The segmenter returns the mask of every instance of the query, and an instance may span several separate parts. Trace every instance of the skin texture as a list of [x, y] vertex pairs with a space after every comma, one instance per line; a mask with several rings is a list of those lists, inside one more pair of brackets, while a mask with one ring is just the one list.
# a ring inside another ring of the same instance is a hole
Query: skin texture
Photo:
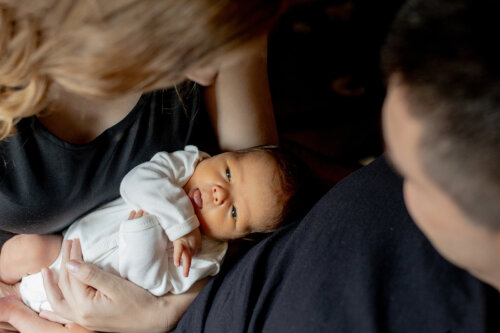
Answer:
[[[0, 331], [16, 329], [21, 332], [31, 333], [42, 332], [93, 332], [50, 312], [43, 312], [39, 315], [25, 306], [18, 296], [19, 292], [0, 283], [0, 291], [3, 296], [10, 295], [0, 299]], [[142, 326], [144, 322], [133, 324], [137, 317], [132, 317], [130, 321], [125, 321], [119, 331], [123, 332], [160, 332], [171, 329], [187, 307], [201, 290], [208, 280], [206, 279], [196, 283], [187, 293], [180, 295], [174, 295], [169, 298], [159, 298], [153, 297], [148, 300], [153, 302], [157, 312], [141, 318], [145, 320], [155, 319], [155, 315], [162, 314], [163, 318], [163, 323], [151, 322], [151, 326], [155, 323], [159, 325], [149, 330], [136, 325]], [[71, 267], [77, 266], [79, 270], [72, 272], [78, 281], [84, 282], [88, 288], [88, 284], [101, 284], [110, 296], [114, 294], [113, 288], [121, 288], [112, 277], [114, 275], [101, 274], [102, 271], [82, 262], [75, 253], [81, 252], [78, 242], [66, 242], [63, 247], [63, 255], [66, 261], [71, 257], [78, 261], [72, 261]], [[52, 279], [51, 274], [47, 272], [49, 277], [46, 283], [53, 284], [50, 286], [60, 293], [60, 289]], [[104, 298], [109, 297], [101, 295], [95, 289], [88, 289], [84, 291], [91, 292], [95, 296]], [[83, 316], [85, 320], [91, 320], [82, 308], [78, 315]], [[120, 299], [108, 300], [111, 306]], [[112, 329], [103, 325], [103, 331], [112, 331]], [[129, 303], [125, 297], [122, 301]], [[62, 284], [62, 288], [68, 287]], [[65, 299], [59, 299], [63, 303]], [[129, 296], [134, 297], [133, 293]]]
[[234, 51], [230, 54], [231, 58], [223, 61], [218, 67], [218, 73], [214, 83], [205, 89], [205, 100], [220, 146], [223, 151], [239, 149], [264, 144], [278, 144], [278, 137], [271, 99], [267, 71], [267, 39], [265, 35], [246, 44], [241, 48]]
[[[266, 222], [279, 216], [286, 196], [281, 192], [281, 182], [277, 163], [267, 152], [254, 151], [245, 153], [229, 152], [214, 156], [200, 162], [184, 189], [191, 197], [196, 214], [200, 222], [200, 228], [174, 241], [174, 263], [179, 266], [182, 260], [184, 275], [188, 275], [192, 257], [201, 246], [200, 229], [206, 235], [223, 240], [240, 238], [252, 232], [263, 230]], [[97, 303], [104, 309], [123, 302], [119, 295], [115, 296], [115, 283], [122, 279], [118, 277], [108, 278], [114, 281], [112, 286], [99, 290], [94, 286], [100, 286], [104, 280], [89, 281], [98, 269], [93, 265], [84, 266], [89, 272], [81, 273], [79, 269], [83, 260], [79, 240], [64, 241], [62, 246], [63, 260], [58, 284], [51, 272], [43, 267], [50, 265], [58, 255], [61, 241], [59, 236], [19, 235], [7, 241], [0, 259], [7, 259], [15, 269], [6, 270], [10, 266], [5, 262], [6, 271], [16, 274], [17, 279], [8, 282], [18, 282], [23, 275], [41, 270], [48, 298], [56, 313], [42, 311], [39, 316], [67, 325], [58, 329], [82, 331], [82, 327], [67, 324], [76, 321], [92, 329], [92, 321], [85, 323], [88, 315], [78, 304], [79, 298], [88, 297], [93, 300], [92, 307], [86, 310], [92, 312]], [[10, 309], [4, 320], [17, 325], [21, 322], [29, 322], [36, 327], [43, 322], [38, 316], [11, 299], [2, 304]], [[131, 311], [138, 313], [138, 306], [145, 303], [158, 303], [159, 298], [135, 289], [129, 299], [138, 301], [130, 303]], [[31, 265], [29, 269], [22, 265], [17, 265], [11, 253], [45, 253], [44, 259], [23, 260], [22, 256], [17, 260]], [[139, 218], [148, 214], [142, 210], [130, 212], [129, 219]], [[72, 281], [71, 272], [85, 274], [82, 281]], [[192, 197], [197, 190], [202, 201], [201, 208]], [[134, 328], [130, 323], [121, 329], [141, 330], [139, 326]], [[191, 299], [189, 295], [185, 299], [187, 304]], [[98, 326], [94, 329], [103, 330], [102, 326]], [[31, 327], [21, 325], [29, 331]], [[102, 272], [104, 277], [109, 274]], [[196, 295], [195, 290], [190, 295]], [[48, 251], [57, 248], [57, 251]], [[144, 316], [149, 316], [145, 311]]]
[[58, 255], [61, 247], [62, 235], [31, 235], [23, 234], [14, 236], [5, 243], [0, 254], [0, 281], [9, 284], [14, 284], [20, 281], [23, 276], [27, 274], [33, 274], [54, 262]]
[[[201, 231], [206, 235], [221, 240], [226, 240], [240, 238], [250, 233], [264, 230], [267, 222], [278, 217], [286, 197], [281, 189], [281, 179], [276, 161], [267, 153], [258, 151], [244, 153], [228, 152], [203, 160], [196, 168], [184, 189], [191, 199], [197, 216], [200, 222], [200, 227], [173, 242], [174, 248], [174, 264], [178, 266], [182, 263], [184, 276], [188, 276], [192, 258], [201, 248]], [[6, 242], [0, 255], [1, 271], [10, 274], [0, 274], [1, 281], [12, 284], [19, 282], [24, 275], [42, 271], [45, 279], [51, 280], [51, 274], [42, 269], [50, 265], [57, 257], [61, 248], [61, 236], [51, 235], [17, 235]], [[146, 216], [147, 212], [140, 210], [129, 213], [129, 220]], [[75, 259], [82, 259], [78, 244], [73, 249]], [[199, 194], [199, 200], [193, 199], [195, 191]], [[55, 299], [65, 298], [60, 293]], [[61, 317], [57, 321], [68, 322]], [[54, 294], [59, 292], [52, 287]]]
[[[278, 144], [276, 128], [267, 80], [267, 39], [262, 37], [244, 45], [221, 57], [216, 63], [193, 69], [193, 79], [199, 79], [201, 84], [211, 84], [207, 87], [205, 97], [209, 113], [222, 150], [245, 148], [261, 144]], [[149, 331], [164, 331], [173, 326], [191, 303], [201, 288], [197, 287], [182, 295], [166, 295], [159, 298], [151, 299], [149, 293], [121, 278], [113, 277], [93, 266], [84, 270], [92, 276], [76, 276], [68, 273], [60, 285], [69, 286], [58, 290], [57, 282], [52, 279], [47, 284], [53, 287], [47, 292], [53, 294], [52, 300], [58, 304], [51, 304], [57, 313], [49, 318], [63, 322], [64, 317], [96, 330], [123, 331], [130, 329]], [[57, 137], [72, 143], [87, 143], [124, 118], [137, 102], [141, 94], [126, 95], [119, 99], [106, 101], [88, 100], [67, 92], [54, 85], [49, 92], [47, 99], [52, 103], [53, 112], [39, 117], [42, 124]], [[61, 299], [80, 311], [77, 315], [64, 310]], [[89, 280], [93, 275], [109, 277], [94, 280], [90, 286]], [[106, 289], [106, 297], [92, 297], [103, 293]], [[146, 318], [142, 323], [131, 318]], [[161, 87], [169, 87], [169, 83], [165, 82]], [[196, 286], [202, 286], [205, 282], [199, 282]], [[0, 312], [4, 310], [0, 303]], [[203, 76], [199, 73], [210, 73]], [[85, 292], [92, 289], [93, 293]]]
[[[227, 152], [202, 161], [197, 167], [184, 188], [192, 200], [195, 212], [199, 220], [202, 233], [217, 239], [226, 240], [240, 238], [263, 228], [262, 223], [278, 217], [285, 198], [280, 188], [280, 178], [277, 164], [271, 156], [263, 152], [256, 151], [247, 153]], [[193, 198], [193, 193], [197, 190], [201, 192], [202, 204], [200, 208]]]
[[[243, 153], [227, 152], [202, 161], [197, 167], [184, 189], [192, 201], [194, 209], [200, 223], [200, 227], [174, 241], [174, 264], [179, 267], [182, 263], [184, 276], [188, 276], [192, 258], [201, 250], [201, 233], [219, 240], [227, 240], [241, 238], [251, 233], [266, 230], [265, 223], [276, 218], [280, 214], [286, 198], [281, 189], [278, 166], [274, 160], [268, 154], [260, 152]], [[201, 208], [194, 197], [197, 191], [202, 201]], [[130, 214], [135, 217], [143, 216], [142, 210], [136, 215]]]
[[439, 252], [452, 263], [467, 270], [472, 274], [500, 290], [500, 232], [482, 226], [471, 220], [451, 198], [428, 176], [423, 168], [419, 153], [420, 148], [419, 144], [422, 134], [424, 123], [410, 114], [408, 110], [409, 107], [405, 98], [405, 92], [408, 87], [404, 86], [398, 76], [392, 75], [383, 111], [383, 126], [388, 155], [391, 162], [404, 179], [404, 199], [409, 212], [417, 225], [424, 233]]
[[[42, 270], [46, 292], [55, 313], [44, 311], [40, 313], [40, 317], [63, 323], [70, 321], [77, 322], [88, 328], [101, 331], [142, 332], [159, 332], [171, 329], [188, 306], [207, 281], [205, 280], [199, 281], [186, 293], [179, 295], [170, 295], [170, 297], [155, 297], [141, 288], [119, 277], [101, 270], [92, 265], [83, 262], [80, 244], [76, 241], [63, 241], [61, 269], [58, 282], [52, 273], [47, 269]], [[129, 318], [122, 318], [122, 311], [124, 307], [128, 313], [136, 313]], [[101, 286], [100, 291], [92, 286]], [[119, 327], [115, 327], [118, 319], [120, 322]], [[143, 304], [151, 304], [146, 309]], [[84, 304], [83, 308], [74, 304]], [[84, 302], [90, 298], [92, 302]], [[102, 310], [107, 318], [103, 318]], [[140, 322], [136, 318], [141, 318]]]
[[183, 275], [188, 278], [189, 274], [191, 264], [192, 257], [197, 255], [197, 254], [201, 249], [202, 244], [200, 228], [196, 228], [196, 229], [174, 241], [173, 243], [174, 247], [173, 260], [174, 258], [174, 265], [179, 266], [182, 264], [183, 268]]
[[45, 320], [25, 306], [19, 298], [14, 296], [0, 298], [0, 307], [3, 309], [0, 313], [0, 322], [10, 322], [13, 326], [6, 324], [0, 324], [0, 332], [9, 332], [16, 329], [22, 332], [51, 332], [55, 333], [62, 332], [70, 333], [72, 332], [77, 333], [92, 332], [74, 323], [70, 323], [64, 326], [56, 323]]

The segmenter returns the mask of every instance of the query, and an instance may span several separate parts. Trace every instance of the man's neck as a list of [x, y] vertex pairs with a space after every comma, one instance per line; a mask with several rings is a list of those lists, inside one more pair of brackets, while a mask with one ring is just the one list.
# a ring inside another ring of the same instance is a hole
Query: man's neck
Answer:
[[500, 292], [500, 265], [496, 265], [497, 268], [492, 270], [488, 272], [487, 273], [483, 272], [474, 271], [470, 270], [469, 273], [484, 282], [488, 284]]

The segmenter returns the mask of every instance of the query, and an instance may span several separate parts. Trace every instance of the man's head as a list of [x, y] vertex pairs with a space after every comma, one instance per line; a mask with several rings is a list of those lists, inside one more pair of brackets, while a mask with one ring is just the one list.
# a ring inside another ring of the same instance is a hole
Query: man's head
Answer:
[[295, 160], [279, 149], [264, 146], [241, 151], [223, 153], [202, 161], [196, 168], [184, 189], [190, 198], [199, 220], [202, 233], [215, 238], [227, 240], [240, 238], [252, 233], [275, 231], [293, 210], [300, 187], [300, 176], [296, 173]]
[[450, 0], [443, 1], [409, 0], [398, 16], [383, 52], [383, 67], [389, 82], [383, 118], [388, 155], [405, 179], [404, 191], [406, 204], [412, 217], [438, 250], [448, 259], [500, 289], [500, 229], [500, 130], [500, 53], [494, 43], [500, 24], [495, 16], [500, 8], [500, 3], [494, 1]]

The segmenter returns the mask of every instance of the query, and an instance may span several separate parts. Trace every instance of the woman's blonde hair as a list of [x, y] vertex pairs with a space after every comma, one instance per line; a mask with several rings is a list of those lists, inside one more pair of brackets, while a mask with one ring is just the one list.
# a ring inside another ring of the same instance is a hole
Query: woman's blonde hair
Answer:
[[150, 90], [158, 82], [169, 82], [173, 85], [182, 81], [187, 70], [207, 63], [219, 55], [267, 31], [275, 21], [281, 8], [281, 1], [277, 0], [35, 0], [0, 0], [0, 140], [11, 133], [16, 122], [23, 117], [35, 114], [44, 108], [46, 102], [45, 97], [50, 84], [55, 82], [67, 90], [83, 96], [102, 98], [112, 98], [126, 93]]

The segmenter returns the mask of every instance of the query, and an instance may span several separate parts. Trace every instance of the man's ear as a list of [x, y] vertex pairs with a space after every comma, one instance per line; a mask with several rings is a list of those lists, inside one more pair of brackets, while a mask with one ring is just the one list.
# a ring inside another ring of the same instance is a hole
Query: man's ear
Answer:
[[491, 231], [494, 233], [493, 240], [495, 244], [496, 253], [495, 258], [496, 259], [498, 264], [498, 269], [500, 273], [500, 229], [499, 229]]

